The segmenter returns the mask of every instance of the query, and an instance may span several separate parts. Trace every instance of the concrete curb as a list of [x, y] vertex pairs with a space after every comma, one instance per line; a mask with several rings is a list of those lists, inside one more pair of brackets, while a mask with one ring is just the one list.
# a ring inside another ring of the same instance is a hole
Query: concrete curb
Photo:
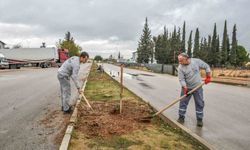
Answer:
[[[197, 134], [192, 131], [176, 121], [168, 117], [163, 115], [164, 114], [160, 114], [159, 116], [163, 121], [167, 123], [171, 126], [175, 128], [181, 129], [184, 132], [189, 135], [195, 140], [206, 148], [210, 150], [215, 150], [215, 148], [205, 140], [197, 135]], [[153, 108], [153, 110], [157, 112], [157, 109], [152, 106], [148, 101], [142, 98], [138, 95], [129, 89], [125, 86], [123, 84], [123, 87], [132, 93], [137, 96], [142, 100], [148, 104], [149, 106]], [[114, 81], [120, 84], [120, 82], [116, 80], [116, 79], [111, 76], [110, 75], [109, 73], [105, 71], [105, 73], [109, 75]]]
[[[77, 109], [81, 101], [81, 98], [79, 94], [79, 96], [75, 106], [74, 110], [70, 118], [69, 125], [68, 125], [66, 130], [62, 141], [60, 146], [59, 150], [68, 150], [69, 145], [71, 138], [74, 128], [75, 123], [76, 125], [77, 119], [78, 109]], [[90, 71], [90, 70], [92, 66], [91, 64], [89, 71], [86, 76], [82, 89], [83, 93], [84, 93], [84, 92]]]
[[[212, 145], [202, 138], [200, 137], [195, 133], [181, 124], [174, 120], [168, 117], [163, 115], [164, 114], [160, 114], [159, 116], [163, 121], [167, 123], [171, 126], [175, 128], [178, 128], [185, 132], [185, 133], [189, 135], [202, 145], [206, 148], [210, 150], [215, 150], [215, 149]], [[156, 110], [149, 102], [148, 104], [156, 111]]]
[[250, 87], [250, 83], [244, 83], [246, 84], [242, 83], [238, 83], [228, 82], [216, 80], [212, 81], [212, 83], [215, 83], [228, 85], [239, 86], [246, 87]]

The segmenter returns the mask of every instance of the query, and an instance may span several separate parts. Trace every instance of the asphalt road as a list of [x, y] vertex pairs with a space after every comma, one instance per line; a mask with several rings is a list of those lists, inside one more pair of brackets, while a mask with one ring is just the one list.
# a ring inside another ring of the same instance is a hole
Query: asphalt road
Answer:
[[[36, 68], [23, 68], [19, 70], [0, 70], [0, 150], [7, 150], [45, 150], [58, 149], [60, 139], [56, 139], [60, 130], [65, 128], [65, 117], [69, 119], [69, 115], [66, 116], [60, 111], [61, 107], [59, 93], [59, 83], [57, 79], [57, 68], [50, 68], [46, 69]], [[81, 79], [83, 79], [89, 70], [90, 64], [83, 64], [79, 74]], [[72, 82], [72, 105], [75, 101], [77, 96], [76, 88]]]
[[[204, 118], [204, 124], [203, 128], [196, 127], [196, 121], [194, 103], [193, 99], [190, 101], [187, 112], [184, 126], [185, 126], [207, 141], [217, 149], [220, 150], [249, 150], [250, 144], [250, 95], [250, 88], [227, 85], [212, 83], [204, 86], [204, 97], [205, 101]], [[169, 75], [157, 74], [148, 72], [124, 68], [124, 85], [159, 110], [176, 98], [180, 96], [180, 86], [177, 77]], [[177, 120], [178, 116], [178, 104], [177, 104], [163, 113], [165, 115], [173, 119]], [[116, 66], [108, 64], [104, 64], [105, 71], [115, 75], [118, 80], [117, 73], [120, 69], [120, 68]]]

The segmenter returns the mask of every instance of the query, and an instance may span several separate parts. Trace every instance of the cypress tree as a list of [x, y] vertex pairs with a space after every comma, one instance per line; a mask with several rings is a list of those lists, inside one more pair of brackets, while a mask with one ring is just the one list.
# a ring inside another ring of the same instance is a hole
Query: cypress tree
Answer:
[[200, 44], [199, 39], [199, 29], [197, 28], [195, 33], [194, 44], [193, 53], [193, 57], [195, 57], [200, 58], [200, 54], [198, 53], [200, 53], [199, 51], [200, 47], [199, 44]]
[[230, 47], [230, 43], [229, 38], [228, 36], [227, 45], [227, 55], [228, 53], [227, 58], [226, 64], [230, 64], [230, 49], [231, 51]]
[[161, 56], [163, 55], [161, 54], [162, 52], [161, 53], [162, 48], [162, 44], [161, 46], [162, 42], [161, 43], [162, 39], [162, 36], [161, 35], [157, 35], [159, 36], [157, 37], [152, 38], [154, 39], [155, 47], [155, 58], [157, 62], [158, 63], [162, 63]]
[[170, 50], [168, 55], [169, 63], [175, 63], [177, 57], [176, 56], [177, 54], [176, 53], [178, 49], [178, 43], [176, 42], [178, 42], [177, 38], [176, 27], [175, 25], [173, 33], [170, 35], [172, 35], [170, 41]]
[[177, 53], [176, 58], [177, 60], [177, 56], [182, 52], [181, 48], [182, 46], [181, 33], [181, 28], [179, 28], [177, 34], [177, 46], [176, 53]]
[[220, 44], [220, 39], [218, 34], [217, 38], [216, 42], [217, 40], [216, 45], [216, 57], [217, 55], [216, 60], [216, 64], [219, 65], [221, 64], [221, 57]]
[[190, 57], [192, 57], [192, 29], [189, 36], [188, 44], [188, 48], [187, 53], [189, 56]]
[[201, 40], [199, 46], [199, 57], [197, 57], [203, 60], [204, 59], [202, 54], [204, 50], [205, 47], [204, 42], [204, 38], [201, 38]]
[[185, 40], [186, 32], [185, 30], [186, 26], [185, 28], [186, 24], [184, 20], [182, 31], [182, 44], [181, 48], [182, 52], [185, 52]]
[[236, 23], [233, 28], [232, 39], [232, 46], [230, 52], [230, 63], [235, 66], [237, 65], [237, 43], [236, 32], [237, 28], [236, 30]]
[[169, 44], [168, 33], [168, 29], [167, 31], [166, 27], [164, 27], [163, 39], [162, 44], [163, 42], [162, 46], [163, 44], [163, 56], [162, 54], [163, 59], [163, 63], [165, 64], [169, 63], [168, 56], [170, 49]]
[[164, 40], [168, 40], [168, 29], [167, 31], [166, 26], [164, 26], [164, 31], [163, 36]]
[[224, 65], [227, 63], [228, 57], [229, 56], [228, 51], [228, 40], [229, 42], [227, 31], [227, 22], [225, 19], [224, 28], [223, 37], [222, 41], [221, 54], [221, 64]]
[[155, 58], [157, 61], [157, 63], [163, 64], [167, 63], [166, 60], [167, 62], [166, 56], [167, 58], [168, 51], [167, 47], [168, 35], [166, 27], [164, 27], [164, 31], [163, 34], [159, 35], [157, 36], [159, 37], [154, 37], [155, 45]]
[[210, 54], [211, 52], [210, 57], [211, 57], [210, 60], [211, 58], [211, 63], [212, 65], [216, 65], [217, 61], [217, 55], [216, 57], [217, 47], [217, 33], [216, 24], [215, 22], [214, 27], [213, 34], [211, 44], [211, 50]]
[[203, 48], [201, 52], [201, 54], [202, 58], [200, 58], [206, 62], [208, 61], [208, 57], [207, 59], [208, 53], [208, 47], [209, 49], [208, 44], [206, 37], [205, 39], [204, 37]]
[[207, 51], [206, 49], [207, 53], [207, 62], [210, 64], [212, 64], [213, 58], [213, 54], [211, 48], [212, 50], [211, 46], [212, 48], [212, 44], [210, 43], [212, 43], [212, 39], [210, 35], [208, 36], [208, 40]]
[[151, 61], [152, 63], [153, 59], [153, 43], [152, 39], [151, 32], [148, 26], [148, 21], [146, 17], [145, 22], [143, 32], [141, 36], [140, 40], [138, 44], [137, 52], [138, 56], [137, 61], [139, 63], [147, 63]]

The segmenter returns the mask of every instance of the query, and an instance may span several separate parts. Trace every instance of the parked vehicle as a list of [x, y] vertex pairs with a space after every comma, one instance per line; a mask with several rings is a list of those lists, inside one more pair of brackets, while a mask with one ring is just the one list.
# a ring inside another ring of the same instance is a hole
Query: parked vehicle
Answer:
[[17, 49], [0, 49], [0, 53], [1, 53], [4, 55], [8, 62], [8, 68], [11, 69], [19, 69], [24, 66], [28, 65], [30, 66], [46, 68], [54, 66], [55, 67], [59, 65], [69, 58], [68, 52], [69, 51], [65, 49], [47, 48], [19, 48]]
[[9, 68], [9, 64], [7, 60], [4, 55], [0, 53], [0, 69], [4, 69]]
[[69, 57], [69, 53], [68, 49], [58, 49], [58, 52], [59, 58], [57, 62], [58, 66], [61, 66], [63, 62], [64, 64], [64, 60], [65, 62]]

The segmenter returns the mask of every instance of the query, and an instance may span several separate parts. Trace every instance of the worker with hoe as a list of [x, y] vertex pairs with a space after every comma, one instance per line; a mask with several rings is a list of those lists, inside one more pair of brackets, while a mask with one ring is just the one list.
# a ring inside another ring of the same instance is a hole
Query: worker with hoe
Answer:
[[205, 69], [206, 73], [205, 84], [207, 84], [212, 81], [211, 80], [210, 72], [211, 72], [209, 65], [203, 61], [199, 59], [195, 58], [190, 58], [187, 53], [182, 53], [178, 55], [179, 66], [178, 69], [178, 76], [180, 83], [182, 87], [181, 94], [181, 96], [186, 95], [184, 99], [180, 101], [179, 108], [179, 117], [177, 121], [182, 124], [184, 123], [185, 115], [189, 101], [193, 95], [195, 103], [196, 114], [197, 122], [197, 126], [202, 128], [203, 124], [203, 110], [204, 106], [203, 91], [202, 87], [198, 89], [191, 94], [189, 96], [188, 92], [196, 87], [202, 83], [202, 81], [200, 73], [200, 68]]
[[62, 111], [64, 111], [64, 113], [71, 113], [72, 109], [69, 103], [71, 97], [71, 93], [70, 78], [72, 79], [77, 89], [79, 94], [81, 94], [81, 90], [79, 81], [78, 74], [80, 68], [80, 64], [82, 63], [86, 63], [89, 57], [88, 53], [86, 52], [81, 52], [80, 56], [74, 56], [66, 60], [58, 70], [58, 74], [57, 76], [60, 83], [61, 93]]

